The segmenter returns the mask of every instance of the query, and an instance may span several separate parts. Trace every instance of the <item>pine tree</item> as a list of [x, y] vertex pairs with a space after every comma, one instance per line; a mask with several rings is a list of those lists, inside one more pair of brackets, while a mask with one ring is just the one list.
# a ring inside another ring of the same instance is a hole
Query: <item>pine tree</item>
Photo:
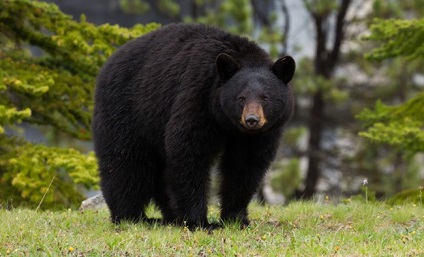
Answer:
[[82, 198], [79, 187], [92, 187], [98, 184], [97, 166], [94, 153], [84, 154], [74, 148], [62, 148], [29, 142], [23, 137], [22, 128], [18, 124], [22, 122], [60, 133], [74, 139], [89, 140], [95, 78], [101, 66], [117, 47], [132, 39], [157, 28], [158, 24], [137, 25], [130, 29], [108, 24], [96, 26], [86, 21], [83, 15], [78, 22], [63, 13], [53, 4], [29, 0], [1, 0], [0, 5], [0, 197], [0, 203], [9, 202], [13, 204], [25, 203], [29, 206], [36, 205], [42, 201], [44, 208], [56, 206], [69, 206], [79, 202]]
[[[419, 152], [424, 152], [424, 92], [421, 92], [402, 104], [397, 106], [389, 106], [382, 103], [381, 101], [377, 102], [374, 110], [365, 109], [358, 117], [366, 126], [367, 130], [360, 133], [360, 135], [377, 142], [390, 144], [399, 150], [405, 151], [412, 155]], [[366, 39], [382, 42], [382, 45], [366, 56], [370, 59], [374, 59], [381, 60], [394, 57], [422, 61], [424, 56], [424, 47], [423, 43], [424, 33], [424, 18], [419, 19], [407, 20], [375, 20], [375, 22], [371, 27], [371, 35]]]

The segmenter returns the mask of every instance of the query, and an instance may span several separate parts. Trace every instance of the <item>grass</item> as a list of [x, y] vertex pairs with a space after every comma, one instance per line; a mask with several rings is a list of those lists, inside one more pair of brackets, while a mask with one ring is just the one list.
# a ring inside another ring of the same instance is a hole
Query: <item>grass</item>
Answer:
[[[229, 225], [210, 234], [204, 231], [191, 232], [185, 228], [170, 226], [126, 223], [116, 226], [110, 223], [107, 210], [79, 212], [74, 210], [65, 210], [60, 212], [38, 211], [26, 209], [0, 210], [0, 256], [155, 256], [424, 256], [424, 206], [409, 204], [392, 206], [382, 203], [347, 201], [346, 203], [335, 205], [328, 203], [320, 204], [309, 202], [296, 202], [286, 206], [262, 206], [251, 203], [250, 210], [251, 226], [242, 230], [235, 224]], [[219, 208], [211, 206], [209, 213], [211, 221], [219, 218]], [[151, 207], [150, 214], [156, 216], [160, 215]]]

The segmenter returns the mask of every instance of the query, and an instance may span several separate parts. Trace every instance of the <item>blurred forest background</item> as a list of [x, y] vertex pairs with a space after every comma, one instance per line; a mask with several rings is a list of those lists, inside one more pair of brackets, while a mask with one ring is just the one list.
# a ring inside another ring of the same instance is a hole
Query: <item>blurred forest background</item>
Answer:
[[98, 189], [97, 165], [90, 143], [90, 126], [96, 73], [109, 55], [122, 44], [166, 24], [176, 22], [199, 22], [214, 25], [256, 41], [274, 57], [291, 54], [297, 61], [297, 70], [292, 84], [296, 97], [296, 113], [287, 127], [281, 142], [280, 152], [258, 196], [268, 202], [279, 203], [297, 199], [319, 198], [328, 195], [334, 198], [359, 195], [364, 177], [368, 182], [367, 189], [378, 199], [418, 197], [424, 183], [424, 18], [424, 0], [418, 0], [194, 0], [58, 0], [44, 1], [22, 0], [1, 0], [0, 5], [0, 206], [7, 207], [20, 205], [35, 206], [42, 202], [41, 208], [60, 208], [79, 205], [89, 191]]

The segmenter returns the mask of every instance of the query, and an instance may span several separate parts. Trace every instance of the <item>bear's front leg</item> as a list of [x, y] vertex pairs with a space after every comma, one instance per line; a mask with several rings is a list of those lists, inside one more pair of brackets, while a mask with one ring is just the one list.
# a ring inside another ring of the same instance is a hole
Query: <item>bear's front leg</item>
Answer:
[[240, 222], [243, 227], [249, 225], [248, 213], [247, 209], [250, 201], [257, 190], [270, 164], [275, 157], [278, 146], [279, 132], [274, 134], [262, 135], [245, 135], [233, 138], [226, 143], [225, 150], [220, 163], [220, 170], [222, 178], [222, 182], [220, 191], [221, 203], [221, 218], [223, 222]]
[[193, 123], [198, 125], [199, 120], [182, 124], [180, 119], [180, 124], [171, 126], [169, 122], [165, 137], [166, 153], [166, 167], [165, 178], [167, 186], [167, 193], [170, 199], [170, 205], [177, 217], [176, 223], [194, 229], [197, 227], [207, 228], [211, 227], [207, 220], [207, 197], [209, 189], [210, 179], [210, 170], [213, 160], [217, 154], [216, 145], [216, 140], [213, 140], [211, 135], [210, 126], [200, 126], [192, 127]]
[[207, 218], [207, 194], [209, 186], [209, 164], [208, 160], [195, 158], [194, 156], [185, 155], [184, 157], [170, 157], [167, 162], [167, 168], [166, 172], [167, 182], [167, 192], [170, 199], [170, 205], [177, 217], [176, 223], [192, 228], [197, 227], [204, 227], [208, 225]]

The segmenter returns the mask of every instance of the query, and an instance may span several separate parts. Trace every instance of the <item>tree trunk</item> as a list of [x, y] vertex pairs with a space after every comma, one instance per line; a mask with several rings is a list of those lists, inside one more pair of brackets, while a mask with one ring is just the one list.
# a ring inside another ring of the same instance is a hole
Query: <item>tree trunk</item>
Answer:
[[301, 197], [308, 199], [312, 197], [315, 192], [316, 187], [320, 173], [320, 165], [321, 161], [320, 156], [321, 149], [322, 127], [324, 112], [324, 103], [322, 93], [320, 91], [314, 94], [312, 106], [310, 111], [309, 126], [308, 130], [310, 131], [308, 158], [308, 166], [307, 175], [305, 181], [305, 187]]
[[[332, 49], [327, 49], [327, 43], [328, 35], [331, 34], [330, 30], [329, 21], [330, 13], [318, 13], [311, 9], [310, 14], [314, 22], [316, 33], [316, 43], [314, 64], [315, 74], [326, 79], [331, 79], [335, 68], [339, 60], [340, 49], [344, 36], [345, 17], [351, 0], [342, 0], [337, 14]], [[324, 116], [324, 110], [325, 104], [322, 90], [318, 88], [317, 92], [313, 94], [312, 103], [310, 111], [308, 130], [310, 135], [308, 149], [308, 166], [307, 175], [305, 179], [305, 188], [301, 191], [295, 192], [295, 198], [310, 199], [316, 193], [316, 187], [321, 171], [321, 145]]]

